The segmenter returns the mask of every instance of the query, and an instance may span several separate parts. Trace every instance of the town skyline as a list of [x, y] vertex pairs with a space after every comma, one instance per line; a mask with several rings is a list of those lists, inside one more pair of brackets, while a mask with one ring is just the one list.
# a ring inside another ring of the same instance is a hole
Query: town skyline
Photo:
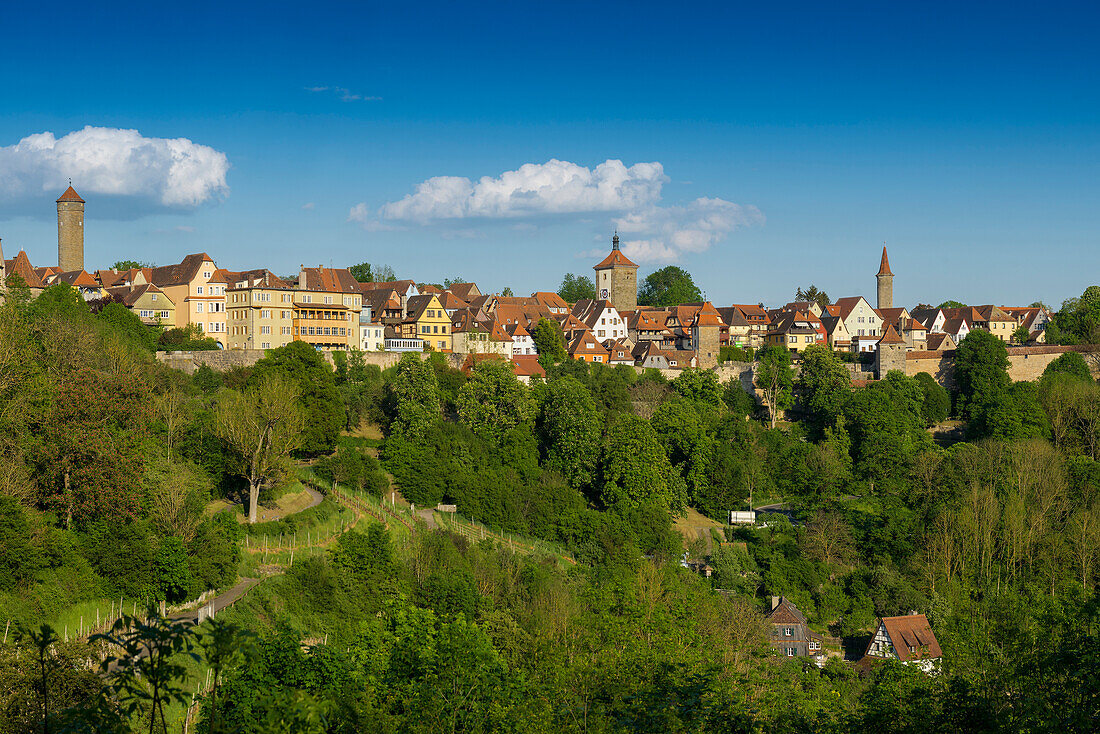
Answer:
[[[87, 262], [105, 266], [121, 258], [173, 263], [190, 253], [210, 250], [230, 270], [387, 262], [400, 274], [430, 281], [459, 276], [520, 293], [552, 287], [565, 272], [585, 273], [617, 228], [642, 277], [670, 262], [689, 270], [713, 302], [785, 302], [791, 283], [871, 296], [865, 263], [886, 241], [898, 271], [897, 299], [910, 305], [919, 299], [1058, 303], [1083, 291], [1098, 266], [1096, 101], [1079, 93], [1098, 65], [1085, 32], [1093, 10], [962, 9], [928, 4], [903, 16], [853, 6], [825, 15], [805, 5], [819, 32], [792, 33], [783, 12], [717, 7], [698, 17], [611, 4], [579, 13], [499, 7], [428, 7], [421, 12], [333, 8], [283, 9], [260, 21], [244, 9], [214, 15], [199, 7], [188, 38], [149, 40], [134, 30], [173, 22], [168, 10], [136, 6], [128, 13], [76, 9], [54, 23], [23, 9], [0, 50], [0, 86], [11, 106], [0, 122], [0, 233], [10, 253], [24, 247], [34, 263], [51, 261], [53, 200], [69, 180], [97, 206], [88, 213]], [[29, 65], [47, 30], [57, 54]]]

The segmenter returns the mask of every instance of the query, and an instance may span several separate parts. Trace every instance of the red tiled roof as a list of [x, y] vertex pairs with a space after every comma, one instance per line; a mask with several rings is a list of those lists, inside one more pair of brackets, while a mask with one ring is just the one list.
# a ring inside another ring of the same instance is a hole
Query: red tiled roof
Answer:
[[697, 312], [691, 326], [712, 327], [719, 327], [725, 325], [719, 313], [711, 303], [707, 300]]
[[911, 614], [902, 616], [882, 618], [882, 623], [889, 636], [899, 660], [903, 662], [918, 659], [942, 658], [942, 651], [925, 615], [921, 614]]
[[206, 253], [195, 253], [187, 256], [178, 264], [153, 268], [148, 279], [159, 287], [190, 283], [201, 268], [204, 262], [213, 262], [212, 258]]
[[43, 288], [45, 285], [37, 274], [24, 250], [20, 250], [15, 257], [9, 260], [5, 261], [5, 271], [7, 275], [17, 274], [25, 281], [27, 286], [31, 288]]
[[523, 376], [540, 376], [545, 377], [546, 373], [545, 370], [539, 362], [537, 355], [518, 355], [511, 358], [512, 362], [514, 374], [518, 377]]
[[73, 188], [71, 184], [57, 200], [58, 203], [63, 202], [69, 202], [86, 203]]
[[298, 288], [302, 290], [331, 292], [352, 293], [360, 290], [360, 285], [347, 268], [338, 269], [321, 266], [317, 268], [302, 268], [300, 276], [304, 275], [304, 279], [300, 277]]
[[905, 341], [894, 328], [892, 324], [887, 324], [886, 328], [882, 336], [877, 343], [882, 344], [904, 344]]

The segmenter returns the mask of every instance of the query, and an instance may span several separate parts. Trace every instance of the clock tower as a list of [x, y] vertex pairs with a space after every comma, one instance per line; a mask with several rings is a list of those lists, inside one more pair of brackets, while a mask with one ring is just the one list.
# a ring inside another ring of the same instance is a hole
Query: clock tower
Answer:
[[618, 312], [637, 310], [637, 275], [638, 265], [629, 260], [620, 250], [617, 232], [612, 238], [612, 251], [605, 259], [595, 266], [597, 298], [601, 300], [609, 300]]

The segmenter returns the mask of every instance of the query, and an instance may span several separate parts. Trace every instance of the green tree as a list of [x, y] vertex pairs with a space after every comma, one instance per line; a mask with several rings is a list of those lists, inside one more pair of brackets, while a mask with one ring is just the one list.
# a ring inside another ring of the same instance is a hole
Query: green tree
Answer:
[[132, 343], [149, 352], [155, 352], [159, 336], [162, 331], [160, 327], [149, 326], [142, 322], [140, 317], [120, 303], [112, 302], [102, 308], [97, 316], [100, 321], [108, 325], [117, 333], [124, 334]]
[[1017, 344], [1026, 344], [1030, 338], [1030, 331], [1026, 325], [1021, 325], [1012, 333], [1012, 341]]
[[652, 505], [673, 512], [679, 511], [685, 504], [686, 488], [682, 479], [672, 466], [658, 436], [649, 421], [632, 416], [621, 416], [608, 430], [607, 445], [601, 466], [602, 485], [600, 498], [605, 507], [621, 511]]
[[348, 269], [357, 282], [364, 283], [369, 283], [374, 282], [371, 264], [364, 262], [349, 267]]
[[702, 294], [687, 271], [677, 266], [669, 265], [652, 273], [645, 278], [639, 290], [638, 299], [639, 305], [652, 306], [669, 306], [702, 301]]
[[372, 282], [386, 283], [393, 282], [397, 280], [396, 274], [393, 268], [387, 264], [375, 264], [373, 267], [373, 272], [374, 278]]
[[139, 269], [155, 267], [155, 264], [151, 262], [144, 262], [133, 260], [121, 260], [115, 262], [111, 267], [112, 270], [119, 271], [123, 271], [133, 269]]
[[1066, 352], [1055, 359], [1046, 367], [1040, 381], [1047, 381], [1051, 375], [1060, 374], [1066, 374], [1087, 381], [1092, 381], [1091, 373], [1085, 360], [1078, 352]]
[[577, 277], [573, 273], [568, 273], [564, 276], [557, 292], [559, 296], [569, 303], [574, 303], [581, 300], [588, 299], [596, 299], [597, 295], [596, 288], [591, 278], [582, 275]]
[[826, 292], [820, 290], [815, 286], [811, 284], [808, 288], [804, 289], [799, 287], [796, 292], [795, 301], [803, 301], [816, 303], [823, 308], [831, 303], [830, 299]]
[[215, 431], [231, 448], [235, 454], [234, 471], [249, 483], [249, 523], [256, 523], [260, 489], [289, 474], [289, 456], [301, 443], [306, 420], [304, 413], [299, 407], [299, 395], [294, 384], [277, 374], [270, 374], [243, 393], [227, 389], [218, 395], [216, 411]]
[[501, 297], [514, 297], [514, 293], [510, 287], [505, 287], [501, 292]]
[[429, 364], [413, 353], [405, 353], [399, 360], [394, 377], [387, 385], [387, 401], [389, 409], [391, 432], [398, 433], [411, 440], [424, 436], [431, 428], [441, 420], [441, 408], [439, 388], [435, 372]]
[[673, 389], [685, 399], [710, 408], [719, 409], [723, 406], [723, 390], [719, 383], [717, 374], [712, 370], [684, 369], [672, 382]]
[[935, 308], [942, 309], [967, 308], [967, 305], [961, 302], [954, 300], [946, 300]]
[[851, 393], [851, 373], [832, 350], [820, 345], [813, 345], [804, 350], [801, 370], [796, 386], [800, 401], [812, 434], [819, 439], [826, 428], [834, 425]]
[[771, 427], [775, 428], [778, 411], [791, 406], [793, 382], [790, 352], [782, 346], [772, 345], [761, 350], [758, 355], [759, 361], [756, 367], [754, 382], [761, 391], [765, 404], [768, 409]]
[[915, 374], [915, 379], [919, 383], [924, 396], [921, 412], [926, 426], [933, 426], [947, 419], [950, 412], [950, 396], [944, 387], [938, 384], [930, 374], [923, 372]]
[[532, 333], [532, 338], [536, 349], [539, 355], [539, 362], [545, 368], [557, 363], [562, 362], [568, 357], [563, 333], [560, 325], [555, 320], [541, 317]]
[[458, 393], [457, 404], [459, 419], [478, 436], [494, 445], [499, 445], [504, 434], [517, 425], [530, 422], [534, 414], [534, 404], [525, 386], [518, 381], [509, 362], [497, 359], [480, 361], [472, 370], [468, 380]]
[[443, 283], [444, 289], [449, 289], [458, 284], [468, 283], [469, 281], [464, 278], [460, 276], [459, 277], [449, 278], [445, 278]]
[[293, 341], [285, 346], [268, 351], [264, 358], [257, 362], [248, 381], [249, 385], [257, 385], [271, 374], [277, 374], [296, 385], [299, 403], [305, 414], [305, 421], [297, 450], [309, 454], [321, 454], [331, 452], [335, 446], [336, 438], [345, 423], [344, 407], [337, 389], [333, 369], [319, 352], [304, 341]]
[[1001, 340], [984, 330], [972, 330], [958, 346], [955, 355], [955, 370], [956, 384], [960, 394], [964, 408], [960, 413], [969, 420], [974, 406], [995, 399], [1008, 389], [1011, 382], [1007, 373], [1009, 363], [1005, 346]]
[[567, 376], [549, 382], [543, 403], [539, 423], [547, 458], [546, 467], [558, 471], [575, 488], [585, 488], [593, 483], [600, 454], [600, 441], [602, 429], [602, 420], [599, 408], [584, 385], [574, 378]]
[[171, 603], [177, 603], [187, 598], [191, 583], [190, 571], [186, 549], [182, 540], [177, 537], [167, 537], [161, 540], [154, 562], [158, 588], [161, 598]]

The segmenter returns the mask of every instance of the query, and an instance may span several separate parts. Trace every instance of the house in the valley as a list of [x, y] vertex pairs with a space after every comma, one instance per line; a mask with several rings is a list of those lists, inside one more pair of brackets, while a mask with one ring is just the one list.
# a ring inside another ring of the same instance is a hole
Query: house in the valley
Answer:
[[876, 659], [893, 659], [907, 665], [915, 665], [927, 673], [935, 671], [942, 656], [942, 651], [925, 615], [912, 612], [907, 615], [882, 618], [865, 652], [865, 657]]
[[810, 629], [805, 617], [791, 601], [784, 597], [771, 596], [771, 608], [765, 615], [767, 621], [772, 627], [770, 643], [783, 657], [815, 657], [822, 654], [822, 636]]

